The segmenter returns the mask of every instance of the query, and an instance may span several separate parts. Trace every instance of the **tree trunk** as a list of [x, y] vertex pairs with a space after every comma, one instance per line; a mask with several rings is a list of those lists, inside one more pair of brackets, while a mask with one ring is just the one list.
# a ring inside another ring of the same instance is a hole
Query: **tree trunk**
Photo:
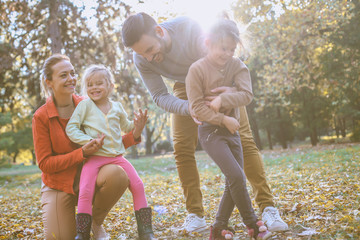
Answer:
[[352, 122], [351, 120], [352, 124], [352, 131], [355, 131], [356, 126], [356, 122], [354, 117], [352, 117]]
[[19, 153], [17, 150], [14, 154], [13, 159], [13, 163], [16, 164], [16, 159]]
[[131, 147], [131, 155], [132, 159], [138, 159], [138, 155], [137, 146], [135, 145]]
[[281, 114], [280, 109], [281, 108], [277, 107], [277, 116], [279, 120], [279, 138], [280, 144], [281, 144], [283, 149], [287, 149], [287, 143], [283, 128], [282, 126], [283, 122]]
[[341, 134], [343, 138], [346, 137], [346, 119], [345, 118], [341, 118], [340, 120], [341, 124]]
[[340, 132], [339, 125], [337, 121], [337, 117], [334, 117], [334, 120], [335, 130], [337, 138], [339, 138], [340, 134]]
[[50, 11], [49, 20], [48, 33], [51, 40], [51, 50], [53, 54], [56, 53], [60, 53], [62, 48], [61, 36], [59, 23], [60, 23], [58, 15], [60, 3], [60, 1], [52, 0], [50, 0], [49, 3], [49, 13]]
[[148, 155], [152, 154], [152, 148], [153, 142], [151, 141], [153, 133], [153, 130], [152, 132], [146, 124], [145, 128], [146, 132], [146, 141], [145, 143], [146, 155]]
[[267, 127], [266, 130], [268, 139], [269, 147], [270, 150], [273, 150], [273, 146], [271, 136], [271, 132], [269, 127]]
[[[163, 119], [159, 116], [157, 116], [157, 119], [154, 124], [154, 126], [151, 130], [146, 124], [146, 136], [147, 134], [146, 141], [146, 154], [152, 154], [152, 148], [154, 144], [155, 143], [157, 142], [161, 135], [165, 125], [166, 121], [166, 115], [163, 115], [164, 119]], [[158, 135], [156, 136], [154, 136], [155, 129], [157, 129]], [[158, 119], [161, 124], [159, 128], [158, 124]]]
[[33, 150], [31, 151], [32, 155], [32, 165], [36, 165], [36, 158], [35, 151]]
[[316, 127], [312, 127], [311, 130], [310, 134], [310, 138], [312, 146], [316, 146], [318, 142], [317, 133]]

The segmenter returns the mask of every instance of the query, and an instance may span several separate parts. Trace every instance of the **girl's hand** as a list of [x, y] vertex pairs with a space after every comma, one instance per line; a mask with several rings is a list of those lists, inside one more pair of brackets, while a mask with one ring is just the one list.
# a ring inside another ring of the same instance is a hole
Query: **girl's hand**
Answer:
[[147, 113], [147, 109], [146, 108], [144, 112], [140, 109], [139, 108], [139, 113], [134, 112], [134, 128], [133, 133], [134, 139], [138, 139], [140, 137], [143, 130], [148, 119]]
[[217, 96], [210, 96], [205, 97], [205, 104], [210, 107], [211, 102], [215, 99], [219, 95], [223, 93], [235, 93], [237, 91], [235, 87], [234, 87], [220, 86], [222, 87], [218, 87], [211, 90], [211, 92], [217, 95]]
[[233, 134], [237, 132], [239, 130], [240, 126], [239, 122], [235, 118], [227, 116], [224, 116], [224, 117], [222, 121], [223, 125], [229, 130], [231, 134]]
[[234, 87], [220, 86], [222, 87], [218, 87], [211, 90], [211, 92], [216, 94], [219, 95], [223, 93], [234, 93], [236, 92], [236, 88]]
[[98, 138], [90, 140], [89, 142], [82, 147], [83, 155], [85, 157], [87, 157], [94, 154], [95, 153], [103, 146], [105, 135], [103, 133], [100, 135], [98, 135]]
[[219, 112], [219, 111], [221, 107], [222, 101], [221, 103], [221, 98], [222, 97], [218, 96], [216, 97], [211, 101], [209, 106], [210, 108], [211, 109], [215, 111], [216, 113]]

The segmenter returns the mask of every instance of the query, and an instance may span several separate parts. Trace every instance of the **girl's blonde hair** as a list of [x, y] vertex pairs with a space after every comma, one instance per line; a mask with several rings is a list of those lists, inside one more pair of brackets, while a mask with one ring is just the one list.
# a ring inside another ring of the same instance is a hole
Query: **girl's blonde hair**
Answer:
[[[95, 73], [100, 72], [102, 73], [108, 84], [109, 89], [113, 83], [114, 85], [114, 77], [110, 70], [106, 67], [103, 65], [90, 65], [84, 72], [82, 79], [81, 90], [83, 96], [87, 95], [87, 84], [90, 79]], [[111, 93], [112, 92], [109, 92], [109, 96]]]
[[70, 63], [70, 60], [68, 56], [60, 54], [54, 54], [45, 60], [44, 64], [41, 71], [40, 88], [41, 86], [41, 96], [45, 98], [52, 96], [52, 92], [51, 88], [47, 85], [46, 80], [52, 80], [53, 69], [52, 68], [53, 66], [62, 61], [69, 61]]
[[217, 43], [222, 40], [226, 37], [230, 37], [239, 44], [240, 48], [241, 55], [245, 56], [250, 55], [249, 32], [242, 27], [242, 29], [241, 34], [238, 25], [235, 21], [231, 20], [228, 13], [226, 12], [221, 12], [219, 16], [218, 14], [218, 19], [215, 24], [211, 27], [208, 33], [208, 39], [213, 43]]

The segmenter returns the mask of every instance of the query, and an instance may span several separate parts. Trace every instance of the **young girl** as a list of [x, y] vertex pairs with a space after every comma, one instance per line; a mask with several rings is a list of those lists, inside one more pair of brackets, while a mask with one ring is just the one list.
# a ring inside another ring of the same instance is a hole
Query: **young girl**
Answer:
[[92, 204], [95, 188], [95, 180], [100, 168], [107, 164], [116, 164], [122, 167], [126, 172], [130, 181], [129, 188], [133, 196], [134, 206], [138, 229], [140, 239], [153, 239], [153, 235], [151, 219], [152, 215], [151, 208], [147, 206], [143, 183], [133, 166], [121, 155], [126, 151], [122, 142], [121, 131], [130, 132], [134, 127], [143, 126], [138, 122], [147, 120], [147, 110], [143, 113], [140, 109], [138, 114], [135, 113], [134, 123], [128, 120], [127, 115], [120, 102], [111, 101], [109, 98], [112, 92], [114, 85], [114, 81], [113, 76], [107, 68], [101, 65], [93, 65], [85, 70], [82, 82], [83, 93], [87, 94], [89, 98], [79, 103], [68, 123], [66, 128], [66, 132], [70, 140], [78, 144], [83, 145], [93, 139], [97, 139], [97, 144], [102, 147], [84, 163], [81, 174], [78, 204], [78, 213], [76, 217], [76, 223], [77, 235], [75, 239], [89, 239], [92, 216]]
[[[251, 202], [246, 186], [246, 180], [243, 168], [243, 155], [240, 137], [237, 131], [240, 126], [238, 121], [239, 115], [238, 107], [248, 105], [251, 101], [253, 96], [250, 75], [248, 69], [240, 59], [233, 57], [235, 51], [238, 44], [242, 45], [239, 32], [235, 22], [227, 19], [221, 19], [211, 29], [205, 43], [208, 50], [207, 55], [203, 58], [192, 64], [186, 78], [186, 90], [190, 106], [198, 120], [204, 123], [199, 126], [199, 138], [203, 148], [219, 167], [225, 176], [225, 188], [216, 217], [215, 223], [211, 226], [210, 239], [232, 239], [234, 231], [228, 227], [228, 221], [235, 205], [238, 209], [248, 230], [248, 234], [253, 238], [258, 239], [267, 239], [272, 235], [267, 229], [263, 222], [259, 221], [253, 210]], [[235, 87], [236, 91], [229, 93], [223, 93], [215, 97], [210, 90], [222, 86]]]

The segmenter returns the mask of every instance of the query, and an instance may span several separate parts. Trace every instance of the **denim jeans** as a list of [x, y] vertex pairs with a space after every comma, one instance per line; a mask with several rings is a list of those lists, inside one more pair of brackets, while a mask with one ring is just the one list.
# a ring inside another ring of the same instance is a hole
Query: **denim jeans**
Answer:
[[205, 123], [199, 127], [199, 137], [202, 147], [219, 167], [225, 176], [225, 186], [224, 191], [216, 217], [215, 226], [228, 226], [228, 221], [235, 205], [238, 209], [246, 225], [250, 225], [256, 222], [257, 217], [254, 212], [250, 198], [246, 186], [246, 178], [243, 169], [243, 155], [240, 137], [238, 133], [232, 134], [225, 128]]

